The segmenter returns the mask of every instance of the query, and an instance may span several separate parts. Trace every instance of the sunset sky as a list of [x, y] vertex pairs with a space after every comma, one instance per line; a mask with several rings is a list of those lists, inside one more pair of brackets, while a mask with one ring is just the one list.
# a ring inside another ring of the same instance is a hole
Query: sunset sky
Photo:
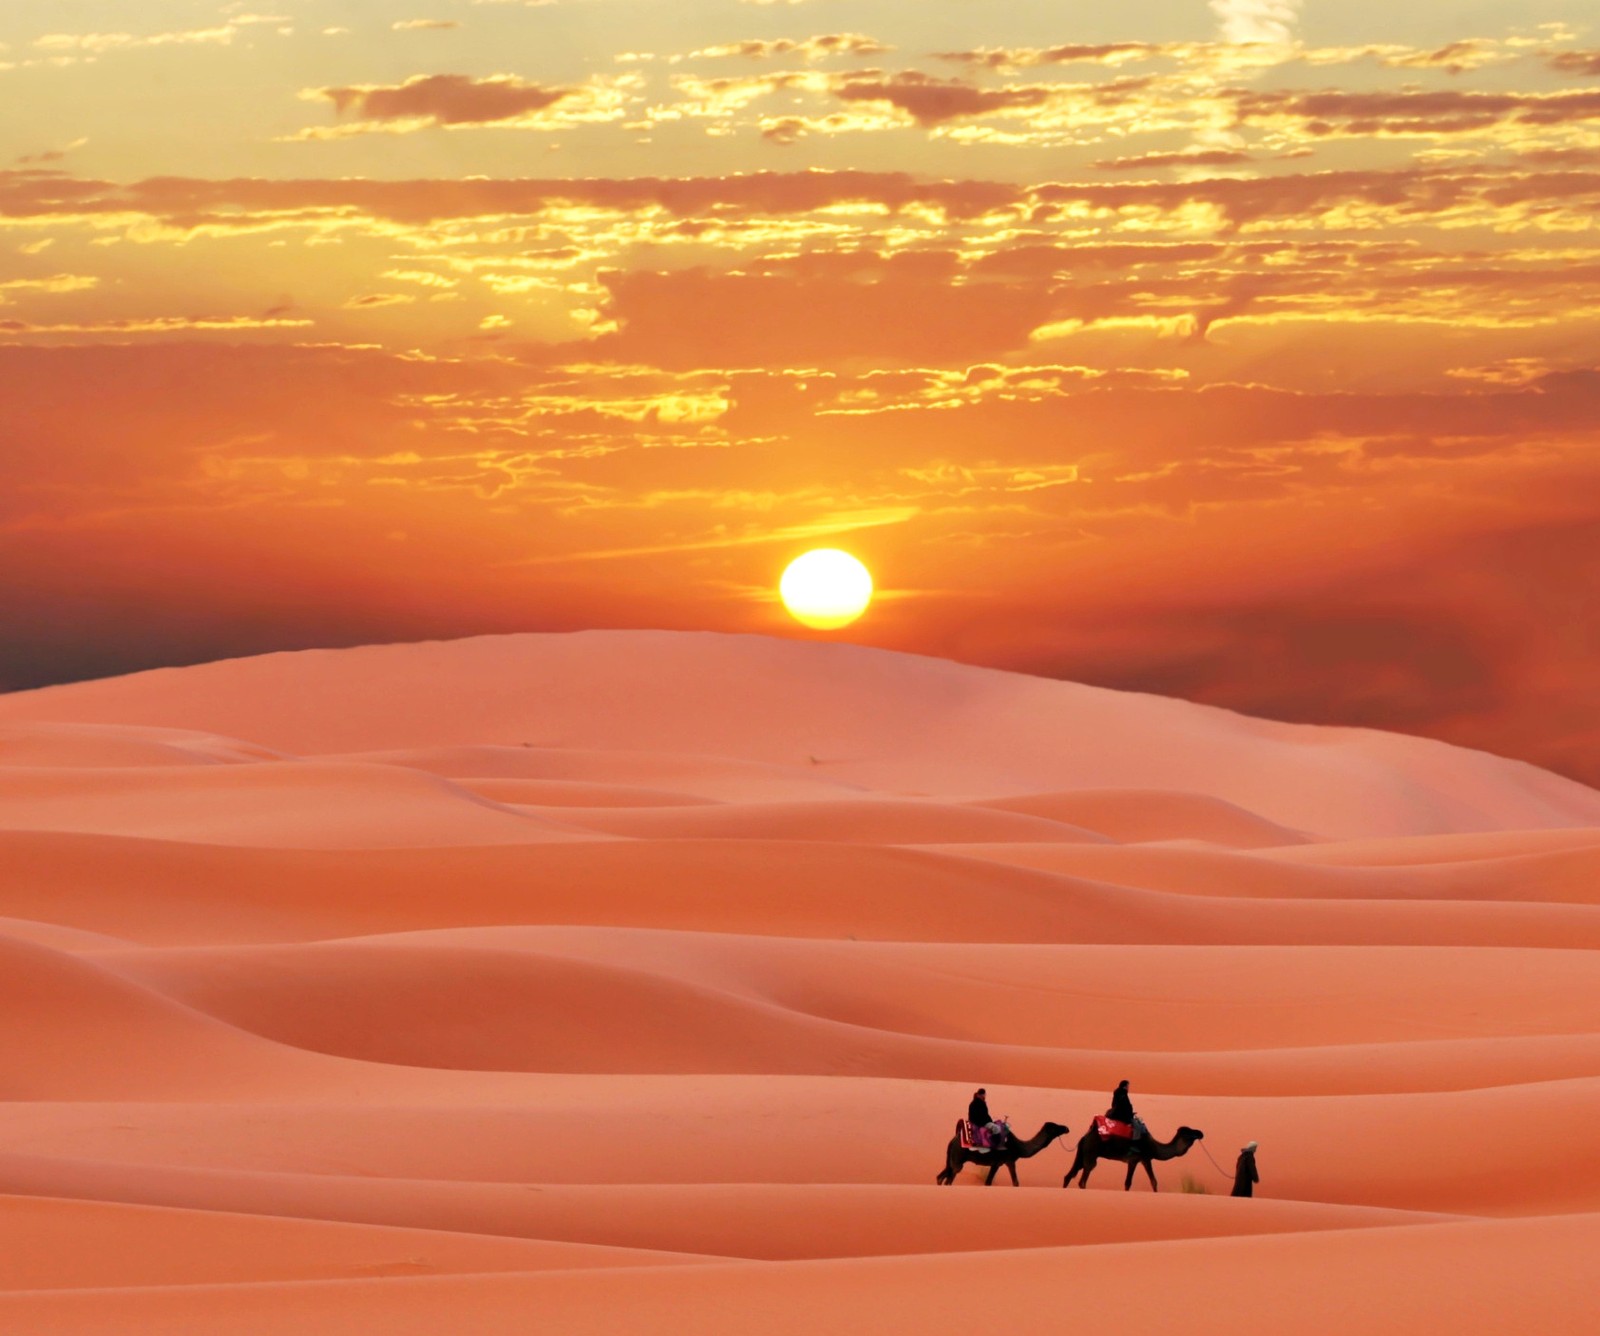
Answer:
[[645, 626], [803, 635], [774, 599], [778, 573], [807, 546], [845, 546], [872, 567], [880, 598], [841, 639], [1204, 701], [1276, 718], [1405, 729], [1521, 757], [1600, 784], [1600, 23], [1591, 0], [1131, 0], [1093, 5], [1054, 0], [329, 0], [5, 0], [0, 43], [0, 688], [267, 650], [503, 631]]

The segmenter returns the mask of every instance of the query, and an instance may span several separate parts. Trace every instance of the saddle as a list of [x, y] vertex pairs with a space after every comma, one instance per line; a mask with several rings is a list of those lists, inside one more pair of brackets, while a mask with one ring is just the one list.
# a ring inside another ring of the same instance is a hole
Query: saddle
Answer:
[[[991, 1142], [991, 1135], [987, 1127], [978, 1125], [963, 1119], [958, 1126], [959, 1142], [962, 1147], [970, 1150], [985, 1151], [995, 1149]], [[1002, 1125], [1007, 1126], [1002, 1119]]]
[[1094, 1116], [1093, 1122], [1094, 1130], [1101, 1140], [1121, 1139], [1132, 1140], [1133, 1129], [1131, 1124], [1112, 1119], [1104, 1115]]

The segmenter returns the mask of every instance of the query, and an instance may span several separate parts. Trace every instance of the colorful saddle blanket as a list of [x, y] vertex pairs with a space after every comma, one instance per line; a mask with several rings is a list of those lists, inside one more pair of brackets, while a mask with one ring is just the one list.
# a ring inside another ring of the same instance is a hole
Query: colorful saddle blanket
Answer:
[[1133, 1130], [1130, 1124], [1108, 1118], [1103, 1115], [1095, 1117], [1093, 1121], [1094, 1128], [1098, 1136], [1103, 1140], [1116, 1139], [1131, 1139]]
[[[967, 1149], [980, 1150], [992, 1150], [991, 1133], [987, 1127], [977, 1125], [967, 1120], [963, 1120], [960, 1125], [960, 1144]], [[1003, 1122], [1002, 1126], [1009, 1126]]]

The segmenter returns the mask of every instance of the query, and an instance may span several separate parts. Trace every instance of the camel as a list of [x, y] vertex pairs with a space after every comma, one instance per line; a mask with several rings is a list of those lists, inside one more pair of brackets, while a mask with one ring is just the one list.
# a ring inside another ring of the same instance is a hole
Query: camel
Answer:
[[979, 1150], [961, 1145], [962, 1124], [958, 1121], [955, 1135], [948, 1144], [945, 1168], [936, 1177], [936, 1184], [951, 1185], [962, 1168], [970, 1163], [989, 1168], [985, 1186], [991, 1185], [1002, 1165], [1009, 1173], [1014, 1187], [1019, 1185], [1015, 1164], [1017, 1160], [1032, 1157], [1069, 1131], [1065, 1125], [1047, 1121], [1033, 1137], [1022, 1141], [1011, 1135], [1002, 1151]]
[[1180, 1157], [1203, 1138], [1203, 1131], [1181, 1126], [1171, 1141], [1163, 1143], [1146, 1136], [1135, 1142], [1124, 1139], [1102, 1140], [1091, 1126], [1080, 1139], [1072, 1169], [1064, 1179], [1063, 1187], [1069, 1187], [1074, 1177], [1081, 1173], [1080, 1188], [1086, 1188], [1089, 1176], [1099, 1159], [1118, 1160], [1128, 1165], [1124, 1191], [1131, 1189], [1136, 1168], [1143, 1166], [1153, 1191], [1159, 1190], [1151, 1161], [1163, 1161]]

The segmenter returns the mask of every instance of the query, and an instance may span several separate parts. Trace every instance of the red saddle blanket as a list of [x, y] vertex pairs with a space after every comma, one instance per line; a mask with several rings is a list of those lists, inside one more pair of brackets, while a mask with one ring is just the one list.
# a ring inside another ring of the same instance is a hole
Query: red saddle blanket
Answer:
[[1103, 1115], [1095, 1117], [1093, 1121], [1094, 1128], [1098, 1136], [1102, 1139], [1131, 1139], [1133, 1130], [1130, 1124], [1108, 1118]]

